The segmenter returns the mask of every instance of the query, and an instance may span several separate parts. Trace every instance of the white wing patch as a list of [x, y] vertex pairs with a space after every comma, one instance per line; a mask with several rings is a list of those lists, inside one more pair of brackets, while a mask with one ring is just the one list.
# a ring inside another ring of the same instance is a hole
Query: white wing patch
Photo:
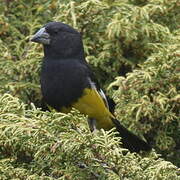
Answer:
[[95, 89], [102, 98], [107, 108], [109, 109], [108, 101], [107, 100], [106, 96], [103, 91], [102, 89], [98, 90], [97, 89], [95, 84], [89, 77], [89, 82], [91, 86], [92, 89]]
[[106, 96], [101, 88], [99, 92], [98, 90], [98, 92], [103, 99], [104, 102], [107, 108], [109, 109], [108, 101], [107, 100]]

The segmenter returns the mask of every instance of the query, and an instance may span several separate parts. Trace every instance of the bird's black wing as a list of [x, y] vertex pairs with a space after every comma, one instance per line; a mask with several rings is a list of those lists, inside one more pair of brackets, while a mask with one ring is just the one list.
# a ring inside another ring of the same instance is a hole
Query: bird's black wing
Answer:
[[95, 75], [88, 64], [86, 63], [87, 68], [88, 70], [88, 74], [91, 81], [92, 87], [94, 86], [94, 88], [96, 88], [99, 94], [102, 98], [106, 106], [110, 111], [113, 115], [115, 107], [115, 103], [113, 99], [106, 95], [106, 94], [100, 86], [98, 81]]

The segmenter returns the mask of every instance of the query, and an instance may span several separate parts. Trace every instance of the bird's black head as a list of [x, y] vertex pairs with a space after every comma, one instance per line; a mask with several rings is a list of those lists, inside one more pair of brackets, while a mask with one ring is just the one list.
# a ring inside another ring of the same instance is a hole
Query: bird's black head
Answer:
[[66, 24], [59, 22], [49, 22], [36, 33], [31, 39], [31, 41], [43, 44], [44, 46], [44, 53], [46, 58], [61, 59], [67, 59], [76, 58], [81, 59], [79, 58], [84, 58], [84, 53], [82, 41], [81, 36], [81, 34], [70, 26]]

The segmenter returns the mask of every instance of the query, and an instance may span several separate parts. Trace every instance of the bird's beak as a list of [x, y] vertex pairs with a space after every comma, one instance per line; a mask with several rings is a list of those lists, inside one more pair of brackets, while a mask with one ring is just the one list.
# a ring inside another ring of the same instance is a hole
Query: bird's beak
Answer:
[[32, 42], [40, 43], [45, 45], [49, 45], [50, 43], [50, 36], [47, 32], [45, 28], [44, 27], [40, 29], [31, 39]]

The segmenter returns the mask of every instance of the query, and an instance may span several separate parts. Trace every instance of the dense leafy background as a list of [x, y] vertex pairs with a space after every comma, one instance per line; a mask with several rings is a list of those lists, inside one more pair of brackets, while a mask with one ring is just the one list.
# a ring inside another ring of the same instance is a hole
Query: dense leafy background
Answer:
[[[178, 170], [173, 164], [180, 167], [180, 122], [179, 108], [180, 98], [178, 86], [180, 75], [179, 71], [180, 63], [180, 4], [178, 0], [123, 0], [119, 1], [107, 0], [100, 1], [96, 0], [61, 1], [55, 0], [51, 1], [47, 0], [28, 1], [22, 0], [1, 0], [0, 13], [0, 118], [0, 179], [18, 178], [23, 179], [53, 179], [57, 178], [66, 179], [99, 179], [143, 179], [179, 179]], [[41, 107], [41, 96], [39, 84], [39, 75], [43, 53], [42, 46], [28, 42], [31, 35], [46, 23], [53, 20], [60, 21], [71, 25], [82, 33], [87, 61], [90, 63], [98, 78], [101, 85], [116, 102], [116, 115], [124, 125], [140, 136], [145, 137], [152, 145], [157, 153], [167, 161], [160, 159], [154, 151], [148, 155], [125, 154], [123, 149], [119, 148], [117, 139], [113, 137], [113, 132], [98, 132], [92, 135], [87, 127], [86, 118], [75, 112], [67, 115], [51, 112], [44, 112], [34, 107]]]

